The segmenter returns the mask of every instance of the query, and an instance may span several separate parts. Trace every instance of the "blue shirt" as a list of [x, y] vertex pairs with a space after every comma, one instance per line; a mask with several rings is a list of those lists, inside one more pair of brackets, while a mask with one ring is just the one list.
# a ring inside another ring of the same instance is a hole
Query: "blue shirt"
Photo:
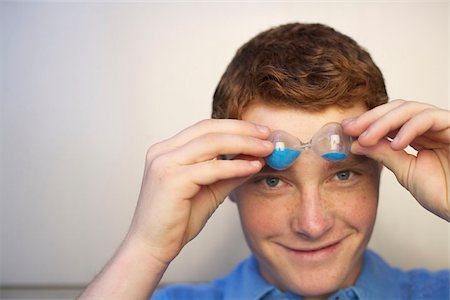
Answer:
[[[431, 272], [423, 269], [404, 271], [390, 266], [379, 256], [368, 249], [365, 253], [362, 271], [355, 285], [336, 292], [328, 299], [350, 300], [365, 299], [369, 300], [410, 299], [449, 299], [450, 285], [449, 270]], [[214, 299], [233, 300], [242, 300], [302, 299], [302, 297], [289, 292], [283, 293], [274, 286], [268, 283], [259, 273], [257, 261], [252, 255], [239, 264], [230, 274], [206, 284], [178, 284], [169, 286], [156, 291], [151, 299], [155, 300], [172, 299], [180, 300], [195, 299], [210, 300]]]

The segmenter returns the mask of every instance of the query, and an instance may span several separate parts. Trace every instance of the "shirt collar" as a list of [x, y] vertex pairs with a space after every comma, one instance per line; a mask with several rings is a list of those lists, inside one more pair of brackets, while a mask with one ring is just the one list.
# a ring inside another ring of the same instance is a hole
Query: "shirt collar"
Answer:
[[383, 259], [371, 250], [366, 250], [364, 257], [364, 261], [362, 271], [354, 287], [352, 287], [356, 293], [359, 299], [398, 299], [402, 298], [401, 291], [401, 287], [402, 273], [399, 269], [393, 268], [386, 263]]
[[[397, 299], [401, 298], [400, 280], [402, 276], [400, 270], [391, 267], [379, 256], [372, 251], [366, 249], [362, 270], [355, 285], [339, 291], [338, 291], [328, 299], [334, 299], [338, 296], [342, 299], [362, 299], [366, 300], [391, 299]], [[224, 300], [246, 299], [253, 300], [259, 300], [267, 296], [268, 299], [272, 299], [276, 295], [286, 297], [292, 295], [294, 299], [294, 294], [280, 292], [277, 288], [266, 281], [260, 274], [257, 260], [254, 256], [250, 256], [241, 263], [232, 273], [228, 279], [233, 279], [220, 283], [225, 285], [224, 292]]]
[[246, 259], [232, 272], [234, 274], [230, 277], [234, 280], [230, 280], [225, 283], [224, 294], [224, 300], [246, 299], [253, 300], [259, 300], [265, 295], [270, 293], [277, 288], [268, 283], [260, 274], [257, 259], [253, 256], [251, 256]]

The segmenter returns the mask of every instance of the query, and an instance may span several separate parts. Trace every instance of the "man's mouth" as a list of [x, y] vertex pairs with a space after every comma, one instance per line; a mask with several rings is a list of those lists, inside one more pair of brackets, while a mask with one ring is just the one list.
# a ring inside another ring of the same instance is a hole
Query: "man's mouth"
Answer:
[[311, 260], [320, 260], [325, 259], [333, 255], [338, 249], [341, 244], [342, 240], [332, 242], [322, 245], [318, 246], [309, 248], [310, 247], [295, 247], [283, 246], [287, 251], [300, 259]]

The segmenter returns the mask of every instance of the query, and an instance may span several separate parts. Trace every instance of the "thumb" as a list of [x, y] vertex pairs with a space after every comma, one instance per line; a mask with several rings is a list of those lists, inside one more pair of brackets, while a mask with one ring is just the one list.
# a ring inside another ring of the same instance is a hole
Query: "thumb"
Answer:
[[357, 140], [352, 143], [351, 152], [357, 155], [364, 155], [368, 157], [373, 159], [382, 164], [392, 171], [401, 185], [408, 189], [408, 180], [411, 163], [415, 156], [409, 154], [403, 150], [393, 150], [390, 143], [387, 139], [381, 139], [378, 143], [374, 145], [369, 147], [365, 147], [360, 144]]
[[245, 176], [247, 177], [234, 178], [223, 180], [212, 185], [203, 190], [203, 192], [208, 194], [206, 198], [212, 201], [204, 201], [206, 197], [202, 197], [202, 199], [195, 199], [192, 203], [192, 207], [190, 219], [190, 225], [188, 231], [187, 229], [188, 235], [186, 241], [189, 241], [195, 237], [205, 225], [208, 220], [216, 210], [224, 201], [227, 196], [236, 188], [250, 178], [250, 176]]
[[[266, 164], [264, 159], [260, 158], [259, 161], [261, 165], [259, 169], [255, 170], [253, 174], [247, 176], [241, 177], [237, 177], [224, 180], [215, 183], [213, 189], [217, 198], [221, 200], [220, 205], [228, 195], [233, 202], [234, 200], [234, 190], [247, 181], [255, 174], [261, 170]], [[236, 158], [247, 160], [253, 160], [256, 158], [244, 155], [240, 155]]]
[[225, 180], [217, 184], [216, 189], [219, 198], [224, 199], [228, 196], [234, 203], [235, 199], [235, 196], [234, 191], [241, 185], [248, 181], [251, 177], [252, 176], [248, 176], [246, 177], [235, 178], [231, 179]]

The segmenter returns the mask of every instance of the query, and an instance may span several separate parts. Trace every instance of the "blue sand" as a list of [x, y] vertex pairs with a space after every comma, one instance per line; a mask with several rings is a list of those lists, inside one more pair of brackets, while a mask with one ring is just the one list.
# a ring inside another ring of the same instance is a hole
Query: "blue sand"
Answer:
[[324, 159], [336, 161], [344, 159], [347, 157], [347, 154], [343, 152], [330, 152], [328, 153], [322, 155], [322, 156]]
[[277, 149], [272, 152], [272, 154], [267, 157], [266, 156], [266, 161], [269, 166], [274, 169], [279, 170], [285, 169], [289, 167], [297, 158], [300, 155], [301, 151], [287, 148], [283, 150]]

